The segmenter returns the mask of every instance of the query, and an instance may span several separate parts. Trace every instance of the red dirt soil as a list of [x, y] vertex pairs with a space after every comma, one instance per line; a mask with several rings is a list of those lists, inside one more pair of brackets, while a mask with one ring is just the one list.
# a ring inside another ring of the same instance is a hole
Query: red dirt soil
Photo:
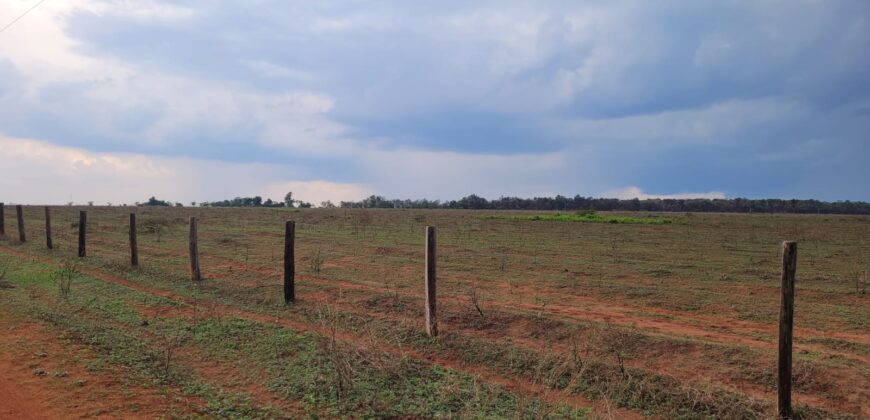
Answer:
[[42, 325], [24, 321], [14, 322], [8, 313], [0, 313], [3, 319], [0, 325], [0, 419], [7, 419], [114, 418], [144, 419], [195, 412], [192, 408], [200, 406], [200, 402], [169, 390], [162, 391], [123, 384], [118, 378], [124, 374], [107, 368], [93, 372], [86, 369], [84, 363], [94, 356], [86, 347], [62, 342]]

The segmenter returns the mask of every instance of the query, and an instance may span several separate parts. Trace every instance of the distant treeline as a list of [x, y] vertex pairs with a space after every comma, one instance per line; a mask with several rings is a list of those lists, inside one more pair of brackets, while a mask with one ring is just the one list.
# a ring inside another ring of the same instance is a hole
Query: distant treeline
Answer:
[[[310, 208], [314, 206], [310, 203], [292, 199], [292, 192], [288, 192], [285, 197], [285, 201], [274, 201], [270, 199], [263, 200], [262, 196], [246, 197], [237, 197], [232, 199], [210, 202], [201, 202], [197, 204], [202, 207], [289, 207]], [[182, 203], [172, 203], [168, 201], [160, 200], [153, 196], [144, 202], [136, 202], [135, 206], [149, 206], [164, 207], [168, 206], [183, 207]], [[191, 202], [190, 206], [196, 206], [197, 202]]]
[[202, 202], [199, 206], [206, 207], [289, 207], [310, 208], [314, 206], [310, 203], [293, 199], [292, 192], [288, 192], [285, 197], [284, 201], [274, 201], [270, 199], [263, 200], [261, 196], [247, 197], [237, 197], [232, 199], [212, 202]]
[[346, 208], [409, 208], [432, 209], [475, 209], [498, 210], [554, 210], [561, 211], [586, 210], [611, 211], [691, 212], [778, 213], [804, 213], [853, 214], [870, 215], [870, 203], [858, 201], [847, 201], [827, 202], [816, 200], [748, 199], [744, 198], [724, 199], [617, 199], [584, 197], [577, 195], [572, 198], [563, 196], [526, 198], [506, 197], [490, 200], [472, 194], [459, 200], [444, 201], [423, 199], [417, 200], [395, 200], [373, 195], [363, 200], [354, 202], [342, 201], [339, 207]]

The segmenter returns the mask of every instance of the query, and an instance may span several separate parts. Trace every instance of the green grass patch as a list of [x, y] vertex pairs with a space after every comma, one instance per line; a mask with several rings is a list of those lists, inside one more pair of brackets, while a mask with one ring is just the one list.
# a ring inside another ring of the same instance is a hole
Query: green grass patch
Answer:
[[493, 220], [514, 220], [537, 221], [573, 222], [621, 224], [669, 225], [675, 223], [672, 219], [654, 216], [645, 216], [647, 217], [636, 216], [604, 215], [594, 212], [585, 211], [581, 212], [568, 213], [504, 215], [491, 215], [483, 216], [482, 219]]

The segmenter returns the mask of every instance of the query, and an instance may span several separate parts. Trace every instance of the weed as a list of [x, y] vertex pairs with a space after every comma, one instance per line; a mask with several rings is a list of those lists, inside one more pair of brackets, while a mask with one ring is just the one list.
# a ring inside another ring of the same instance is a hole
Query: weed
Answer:
[[334, 388], [336, 391], [336, 399], [341, 400], [349, 392], [353, 382], [353, 377], [355, 372], [351, 360], [350, 347], [339, 343], [337, 339], [338, 322], [339, 322], [337, 313], [333, 307], [327, 306], [321, 313], [321, 324], [327, 328], [328, 334], [318, 334], [318, 339], [317, 341], [322, 353], [327, 355], [331, 363], [334, 375]]
[[68, 300], [70, 296], [72, 288], [72, 284], [74, 280], [81, 276], [81, 272], [76, 263], [69, 260], [67, 260], [62, 263], [61, 267], [52, 274], [53, 279], [58, 289], [59, 294], [64, 300]]
[[480, 303], [480, 298], [478, 288], [472, 286], [468, 286], [468, 292], [469, 300], [481, 317], [484, 317], [484, 313], [481, 308]]
[[166, 380], [171, 377], [171, 370], [174, 357], [178, 349], [183, 346], [188, 339], [188, 334], [182, 331], [176, 331], [160, 337], [160, 346], [159, 350], [161, 375], [161, 379]]
[[183, 222], [181, 219], [153, 218], [145, 220], [142, 224], [142, 228], [144, 232], [150, 233], [156, 235], [155, 242], [161, 242], [162, 233], [170, 227]]
[[313, 273], [320, 274], [322, 266], [325, 261], [325, 258], [322, 253], [320, 248], [316, 248], [314, 255], [310, 258], [310, 268]]

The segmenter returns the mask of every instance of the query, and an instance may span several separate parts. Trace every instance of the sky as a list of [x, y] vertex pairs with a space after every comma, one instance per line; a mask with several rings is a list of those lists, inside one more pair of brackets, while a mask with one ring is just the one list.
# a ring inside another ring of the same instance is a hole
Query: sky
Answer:
[[372, 194], [395, 198], [455, 199], [474, 193], [485, 197], [575, 195], [627, 198], [680, 197], [804, 198], [870, 201], [870, 3], [865, 0], [659, 1], [320, 1], [0, 0], [0, 28], [37, 6], [0, 33], [0, 200], [9, 203], [131, 203], [152, 197], [187, 203], [256, 195], [281, 201], [287, 191], [309, 202], [358, 200]]

